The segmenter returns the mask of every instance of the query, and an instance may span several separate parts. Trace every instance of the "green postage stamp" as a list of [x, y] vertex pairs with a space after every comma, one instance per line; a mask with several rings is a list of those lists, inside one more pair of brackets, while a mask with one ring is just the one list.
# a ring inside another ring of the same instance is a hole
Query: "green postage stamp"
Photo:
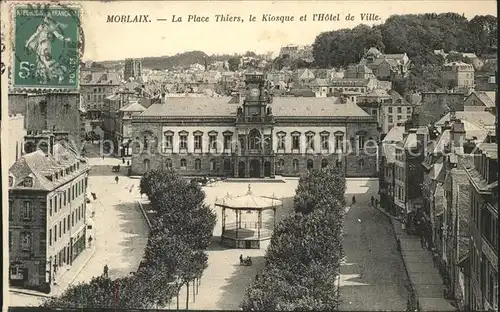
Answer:
[[81, 42], [80, 11], [79, 7], [70, 7], [57, 4], [35, 5], [20, 5], [13, 6], [14, 23], [13, 40], [14, 45], [13, 58], [13, 70], [11, 78], [12, 87], [27, 89], [60, 89], [73, 90], [79, 88], [79, 70]]

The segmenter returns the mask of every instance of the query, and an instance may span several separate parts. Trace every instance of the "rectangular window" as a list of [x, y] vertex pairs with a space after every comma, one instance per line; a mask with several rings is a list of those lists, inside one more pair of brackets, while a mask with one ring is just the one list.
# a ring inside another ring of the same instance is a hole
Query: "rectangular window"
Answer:
[[66, 218], [64, 218], [63, 223], [63, 234], [67, 233], [66, 232]]
[[49, 246], [52, 246], [52, 229], [49, 229]]
[[59, 237], [63, 236], [62, 235], [62, 221], [60, 221], [59, 224]]
[[397, 115], [397, 119], [398, 121], [402, 119], [402, 116], [401, 115]]
[[164, 149], [167, 150], [171, 150], [173, 147], [173, 136], [171, 135], [166, 135], [164, 138]]
[[217, 136], [213, 135], [210, 135], [209, 138], [209, 145], [210, 149], [217, 149]]
[[338, 153], [339, 151], [342, 152], [343, 150], [343, 135], [335, 135], [335, 149]]
[[71, 223], [72, 228], [74, 226], [75, 216], [75, 211], [72, 212]]
[[329, 150], [329, 136], [327, 135], [321, 135], [321, 146], [322, 150]]
[[187, 149], [187, 135], [181, 135], [180, 138], [179, 148], [182, 149]]
[[393, 108], [392, 107], [388, 107], [388, 113], [392, 114], [393, 112]]
[[57, 232], [57, 225], [55, 225], [54, 228], [54, 241], [57, 242], [57, 237], [58, 239]]
[[230, 135], [225, 135], [224, 138], [224, 149], [231, 149], [231, 144], [232, 136]]
[[314, 136], [312, 135], [307, 135], [306, 137], [307, 145], [307, 149], [310, 150], [314, 150]]
[[53, 198], [51, 198], [49, 204], [49, 216], [52, 216], [53, 202]]
[[365, 139], [363, 135], [358, 135], [357, 139], [359, 140], [357, 140], [358, 144], [358, 149], [363, 149], [365, 144]]
[[397, 107], [397, 113], [400, 114], [402, 113], [402, 107]]
[[32, 220], [32, 206], [30, 201], [24, 201], [23, 203], [23, 207], [21, 215], [22, 220], [28, 221]]
[[406, 112], [407, 114], [411, 114], [412, 112], [412, 108], [410, 107], [406, 107]]
[[388, 117], [388, 123], [393, 123], [393, 117], [394, 116], [390, 115]]
[[13, 242], [12, 231], [9, 231], [8, 236], [9, 234], [9, 249], [12, 249]]
[[202, 147], [202, 136], [198, 135], [194, 137], [194, 148], [197, 149], [201, 149]]
[[292, 149], [297, 150], [301, 149], [300, 148], [300, 136], [296, 135], [292, 136]]
[[279, 135], [278, 137], [277, 148], [280, 149], [285, 149], [285, 136], [283, 135]]
[[22, 232], [21, 235], [20, 246], [22, 251], [31, 251], [32, 247], [32, 234], [29, 232]]

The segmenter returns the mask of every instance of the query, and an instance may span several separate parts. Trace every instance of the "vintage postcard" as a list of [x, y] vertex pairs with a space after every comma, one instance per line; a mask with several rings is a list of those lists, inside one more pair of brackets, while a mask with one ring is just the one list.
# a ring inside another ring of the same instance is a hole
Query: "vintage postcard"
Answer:
[[498, 307], [498, 267], [497, 46], [497, 1], [300, 1], [6, 1], [1, 1], [1, 152], [3, 248], [3, 308], [10, 311], [79, 310], [114, 309], [289, 311], [496, 311]]

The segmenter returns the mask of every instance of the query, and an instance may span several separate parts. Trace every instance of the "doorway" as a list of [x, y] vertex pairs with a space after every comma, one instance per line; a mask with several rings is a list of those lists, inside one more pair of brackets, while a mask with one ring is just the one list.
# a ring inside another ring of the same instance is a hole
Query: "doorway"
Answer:
[[253, 178], [259, 178], [260, 176], [260, 164], [259, 160], [254, 159], [250, 161], [250, 177]]
[[271, 177], [271, 162], [267, 161], [264, 164], [264, 176], [267, 177]]
[[246, 240], [245, 243], [245, 249], [251, 249], [251, 241], [250, 240]]
[[238, 177], [245, 177], [245, 170], [246, 168], [245, 163], [244, 161], [240, 161], [238, 165]]

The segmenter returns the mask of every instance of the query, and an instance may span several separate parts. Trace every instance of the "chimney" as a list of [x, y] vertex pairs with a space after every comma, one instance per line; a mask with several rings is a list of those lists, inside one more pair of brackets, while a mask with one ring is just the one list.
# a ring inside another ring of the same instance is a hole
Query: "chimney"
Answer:
[[463, 147], [466, 132], [464, 126], [464, 124], [459, 120], [455, 120], [453, 124], [451, 126], [451, 141], [453, 142], [453, 146], [456, 147]]

